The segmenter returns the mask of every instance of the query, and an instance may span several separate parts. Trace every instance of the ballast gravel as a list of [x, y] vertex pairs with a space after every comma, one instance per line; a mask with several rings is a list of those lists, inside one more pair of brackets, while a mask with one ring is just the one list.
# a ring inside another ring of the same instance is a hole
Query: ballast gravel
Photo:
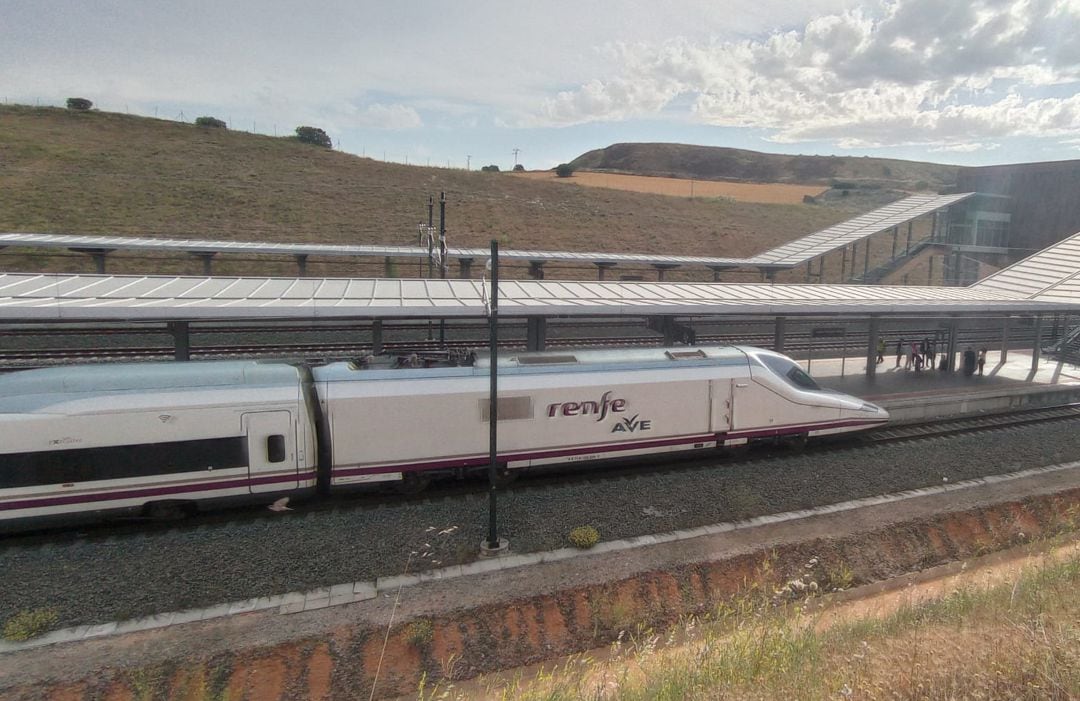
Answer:
[[[59, 612], [59, 626], [99, 623], [320, 587], [473, 561], [488, 524], [486, 494], [402, 501], [388, 494], [383, 505], [340, 501], [333, 507], [297, 504], [294, 511], [232, 518], [227, 514], [208, 523], [103, 536], [101, 529], [53, 535], [44, 545], [41, 538], [9, 537], [0, 541], [3, 575], [0, 593], [0, 624], [19, 611], [48, 607]], [[567, 546], [567, 532], [579, 525], [594, 525], [604, 541], [684, 529], [1080, 459], [1080, 422], [1068, 421], [943, 438], [793, 455], [705, 467], [683, 463], [665, 471], [549, 486], [521, 484], [498, 494], [500, 532], [519, 554]]]

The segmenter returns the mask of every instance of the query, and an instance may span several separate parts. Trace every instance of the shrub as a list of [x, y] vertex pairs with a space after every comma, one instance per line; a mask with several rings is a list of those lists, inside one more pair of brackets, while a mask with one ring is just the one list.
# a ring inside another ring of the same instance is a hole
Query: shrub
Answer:
[[66, 105], [68, 110], [85, 111], [92, 108], [93, 104], [89, 99], [78, 97], [67, 98]]
[[213, 128], [227, 128], [226, 122], [211, 116], [201, 116], [196, 119], [195, 123], [197, 126]]
[[567, 163], [563, 163], [558, 165], [555, 169], [556, 175], [561, 178], [569, 177], [573, 174], [574, 170], [573, 166]]
[[515, 164], [513, 168], [514, 173], [515, 172], [524, 172], [525, 170], [524, 166], [521, 164]]
[[481, 167], [481, 172], [500, 172], [500, 168], [496, 165], [493, 164]]
[[325, 131], [319, 128], [307, 126], [298, 126], [296, 129], [296, 137], [299, 141], [328, 148], [332, 148], [332, 143], [330, 138]]
[[426, 619], [419, 619], [409, 624], [405, 630], [405, 639], [408, 644], [414, 647], [425, 647], [432, 642], [434, 633], [432, 623]]
[[52, 629], [59, 619], [59, 613], [53, 608], [40, 608], [31, 610], [24, 610], [19, 612], [5, 623], [3, 630], [3, 638], [10, 641], [24, 641], [38, 636]]
[[589, 549], [599, 542], [600, 536], [596, 528], [592, 526], [580, 526], [573, 529], [569, 532], [568, 538], [572, 545], [580, 549]]

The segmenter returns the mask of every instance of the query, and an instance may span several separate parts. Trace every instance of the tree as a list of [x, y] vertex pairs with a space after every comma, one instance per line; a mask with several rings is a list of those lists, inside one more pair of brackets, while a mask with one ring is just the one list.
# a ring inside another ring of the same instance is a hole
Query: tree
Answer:
[[563, 178], [572, 176], [574, 171], [574, 167], [567, 163], [560, 163], [555, 169], [557, 177]]
[[66, 105], [68, 110], [85, 111], [91, 109], [93, 104], [89, 99], [78, 97], [67, 98]]
[[296, 137], [299, 141], [328, 148], [332, 148], [332, 143], [330, 138], [325, 131], [319, 128], [307, 126], [298, 126], [296, 129]]
[[494, 164], [481, 167], [481, 172], [500, 172], [500, 168]]
[[195, 119], [195, 124], [198, 126], [213, 128], [227, 128], [226, 122], [211, 116], [202, 116]]
[[524, 166], [521, 164], [515, 164], [513, 168], [514, 173], [515, 172], [524, 172], [525, 170]]

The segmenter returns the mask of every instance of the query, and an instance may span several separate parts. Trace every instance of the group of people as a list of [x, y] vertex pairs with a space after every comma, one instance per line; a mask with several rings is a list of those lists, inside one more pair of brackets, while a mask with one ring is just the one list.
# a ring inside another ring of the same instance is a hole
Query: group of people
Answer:
[[[920, 341], [908, 341], [901, 337], [896, 344], [896, 369], [900, 368], [901, 361], [903, 361], [905, 370], [913, 369], [917, 371], [934, 368], [937, 357], [936, 341], [927, 337]], [[978, 375], [983, 376], [987, 352], [986, 348], [980, 349], [977, 354], [972, 347], [968, 346], [963, 355], [963, 370], [965, 375], [973, 375], [977, 368]], [[877, 350], [877, 363], [883, 363], [886, 346], [884, 339], [879, 339]], [[940, 369], [945, 370], [947, 362], [943, 354]]]

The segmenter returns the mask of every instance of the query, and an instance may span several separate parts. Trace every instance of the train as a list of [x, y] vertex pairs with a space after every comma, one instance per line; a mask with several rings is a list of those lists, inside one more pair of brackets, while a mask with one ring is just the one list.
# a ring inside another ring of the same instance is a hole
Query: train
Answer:
[[[24, 370], [0, 376], [0, 526], [9, 529], [48, 522], [93, 519], [117, 512], [166, 517], [241, 502], [275, 502], [390, 482], [404, 491], [419, 491], [433, 475], [483, 469], [489, 465], [490, 356], [474, 355], [470, 363], [426, 367], [414, 357], [390, 362], [371, 357], [353, 362], [219, 361], [105, 364]], [[505, 479], [528, 467], [724, 448], [764, 440], [800, 443], [812, 437], [862, 430], [888, 422], [887, 411], [859, 398], [823, 389], [790, 358], [769, 350], [743, 346], [502, 353], [498, 356], [498, 478]]]

